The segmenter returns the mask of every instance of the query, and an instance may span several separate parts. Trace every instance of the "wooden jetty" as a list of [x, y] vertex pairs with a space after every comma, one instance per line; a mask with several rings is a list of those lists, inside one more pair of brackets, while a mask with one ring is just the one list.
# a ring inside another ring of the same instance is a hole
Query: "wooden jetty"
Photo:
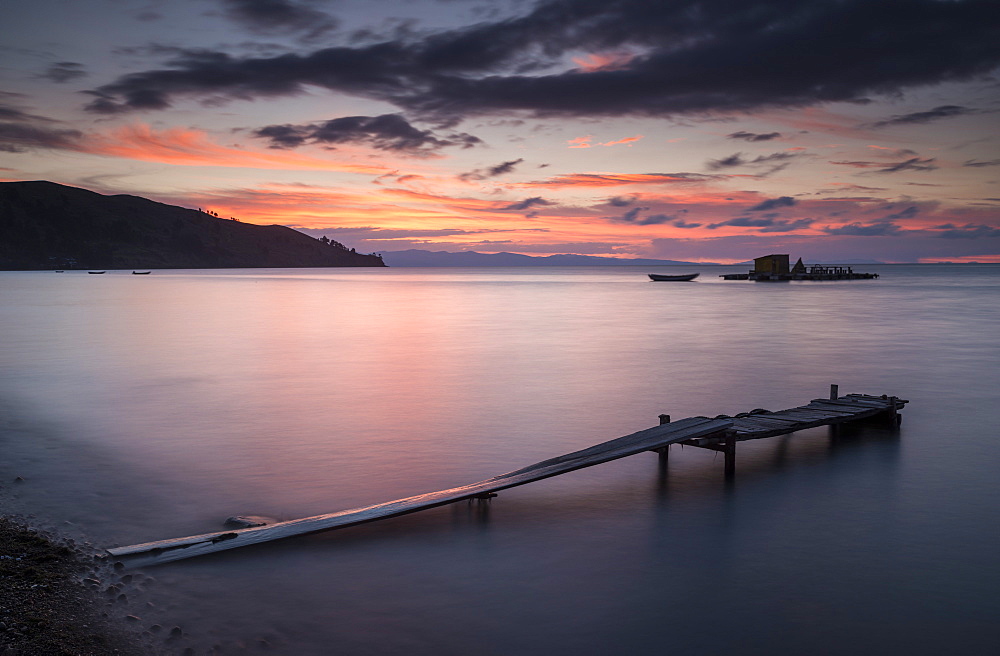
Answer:
[[499, 491], [647, 451], [654, 451], [667, 458], [670, 444], [680, 444], [720, 451], [725, 454], [725, 472], [728, 479], [734, 475], [736, 442], [782, 435], [809, 428], [872, 418], [880, 418], [894, 428], [900, 421], [899, 411], [908, 401], [893, 397], [852, 394], [840, 397], [834, 384], [828, 399], [815, 399], [805, 406], [774, 412], [759, 409], [733, 416], [693, 417], [671, 422], [668, 415], [660, 415], [660, 425], [475, 483], [359, 508], [243, 529], [217, 532], [108, 549], [109, 555], [131, 567], [159, 564], [230, 549], [301, 535], [342, 528], [420, 511], [467, 499], [489, 499]]

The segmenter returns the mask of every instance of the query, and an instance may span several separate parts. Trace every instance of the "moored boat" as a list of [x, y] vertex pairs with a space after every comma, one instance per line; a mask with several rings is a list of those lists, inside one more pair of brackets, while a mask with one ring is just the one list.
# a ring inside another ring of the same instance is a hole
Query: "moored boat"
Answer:
[[88, 271], [89, 274], [103, 274], [106, 272], [104, 271]]
[[149, 271], [134, 271], [133, 269], [132, 274], [135, 275], [146, 275], [152, 273]]
[[652, 281], [690, 281], [694, 279], [699, 275], [698, 273], [690, 274], [671, 275], [659, 274], [653, 274], [647, 274]]

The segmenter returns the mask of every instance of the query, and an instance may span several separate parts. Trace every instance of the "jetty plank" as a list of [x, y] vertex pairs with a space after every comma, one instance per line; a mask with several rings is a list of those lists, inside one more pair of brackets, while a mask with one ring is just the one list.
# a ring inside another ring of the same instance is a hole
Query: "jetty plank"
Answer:
[[888, 404], [879, 406], [875, 405], [848, 403], [843, 403], [838, 401], [826, 400], [815, 400], [807, 406], [829, 412], [837, 412], [843, 414], [851, 414], [868, 409], [879, 409], [884, 410], [889, 408]]
[[359, 508], [250, 528], [210, 533], [182, 538], [157, 541], [108, 549], [109, 554], [131, 566], [158, 564], [294, 536], [336, 529], [407, 514], [495, 492], [665, 446], [688, 439], [722, 433], [731, 429], [733, 422], [729, 420], [694, 417], [653, 427], [581, 450], [539, 462], [529, 466], [476, 483]]

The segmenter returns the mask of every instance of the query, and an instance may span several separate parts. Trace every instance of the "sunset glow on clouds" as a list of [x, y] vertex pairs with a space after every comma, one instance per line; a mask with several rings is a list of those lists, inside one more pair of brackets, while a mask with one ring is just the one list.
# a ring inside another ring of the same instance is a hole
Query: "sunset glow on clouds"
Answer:
[[[553, 2], [495, 4], [488, 20], [477, 2], [378, 3], [272, 0], [290, 20], [278, 29], [253, 12], [222, 11], [222, 0], [170, 2], [151, 14], [138, 2], [78, 4], [42, 0], [8, 9], [9, 33], [0, 103], [0, 167], [6, 179], [48, 179], [108, 193], [130, 193], [261, 223], [279, 223], [329, 236], [365, 252], [413, 248], [735, 261], [777, 250], [815, 259], [866, 258], [888, 261], [996, 260], [1000, 250], [1000, 141], [994, 128], [1000, 104], [996, 74], [1000, 53], [989, 31], [989, 2], [912, 0], [906, 13], [864, 2], [709, 0], [690, 13], [679, 3], [622, 2], [603, 5], [569, 0], [573, 12], [558, 12]], [[873, 37], [879, 24], [892, 24], [897, 38], [890, 43]], [[868, 38], [873, 47], [860, 53], [843, 45]], [[931, 50], [921, 38], [930, 25], [939, 37]], [[59, 13], [66, 27], [53, 30], [46, 17]], [[51, 46], [46, 52], [35, 47], [41, 34]], [[323, 17], [323, 31], [306, 29]]]
[[204, 166], [250, 168], [257, 169], [316, 170], [338, 171], [378, 175], [386, 173], [389, 169], [384, 166], [365, 165], [338, 161], [332, 156], [326, 159], [293, 152], [259, 149], [254, 150], [222, 146], [212, 142], [207, 134], [198, 130], [175, 128], [157, 131], [145, 124], [132, 124], [120, 127], [105, 135], [94, 136], [81, 143], [80, 150], [92, 154], [181, 166]]

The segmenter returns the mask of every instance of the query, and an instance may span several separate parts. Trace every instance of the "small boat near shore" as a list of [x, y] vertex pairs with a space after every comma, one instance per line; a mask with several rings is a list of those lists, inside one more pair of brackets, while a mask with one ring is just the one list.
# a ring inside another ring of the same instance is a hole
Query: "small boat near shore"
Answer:
[[94, 274], [94, 275], [107, 273], [104, 271], [88, 271], [89, 274]]
[[136, 271], [132, 270], [132, 275], [147, 275], [151, 273], [151, 271]]
[[698, 277], [699, 273], [689, 274], [672, 275], [660, 274], [653, 274], [647, 274], [652, 281], [674, 281], [678, 282], [685, 281], [691, 281]]

